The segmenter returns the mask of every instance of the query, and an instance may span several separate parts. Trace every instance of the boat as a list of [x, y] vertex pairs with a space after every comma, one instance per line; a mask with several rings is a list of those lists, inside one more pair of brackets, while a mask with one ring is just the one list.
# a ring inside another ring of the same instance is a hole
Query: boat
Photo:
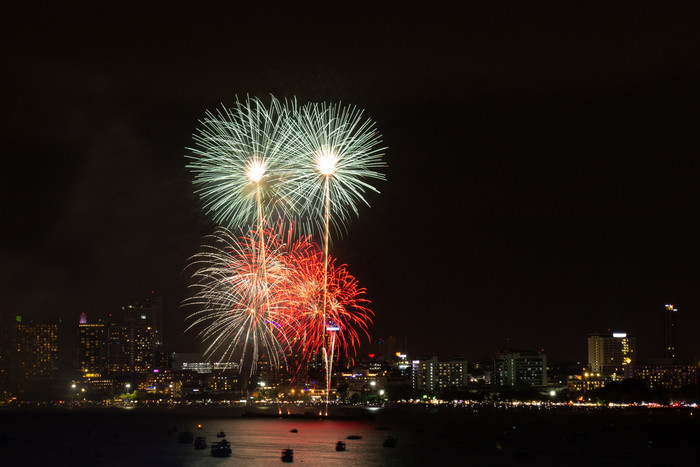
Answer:
[[282, 462], [293, 462], [293, 450], [289, 448], [282, 450], [281, 458]]
[[348, 438], [346, 439], [351, 440], [355, 440], [363, 438], [361, 437], [363, 436], [355, 435], [350, 435], [346, 437]]
[[205, 437], [201, 436], [197, 436], [194, 440], [194, 448], [197, 449], [204, 449], [207, 447]]
[[292, 433], [298, 433], [298, 429], [294, 428], [289, 431]]
[[216, 438], [225, 438], [226, 436], [225, 432], [223, 431], [219, 431], [221, 432], [218, 432], [216, 436], [218, 437]]
[[211, 447], [211, 456], [216, 457], [230, 457], [232, 452], [230, 444], [227, 440], [223, 439], [224, 440], [218, 441], [213, 443]]
[[385, 447], [396, 447], [397, 443], [397, 441], [394, 437], [390, 436], [389, 436], [384, 440], [383, 445]]
[[336, 451], [344, 451], [346, 450], [346, 446], [344, 442], [342, 441], [337, 441], [335, 448]]
[[188, 444], [193, 442], [194, 437], [193, 433], [188, 431], [183, 431], [185, 432], [180, 432], [178, 435], [178, 441], [183, 444]]

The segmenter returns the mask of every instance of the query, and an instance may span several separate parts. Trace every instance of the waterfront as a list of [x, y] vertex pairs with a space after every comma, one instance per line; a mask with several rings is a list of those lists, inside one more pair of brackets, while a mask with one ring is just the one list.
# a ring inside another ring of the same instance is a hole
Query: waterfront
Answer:
[[[242, 410], [204, 409], [196, 412], [184, 410], [125, 409], [72, 411], [3, 411], [0, 433], [0, 453], [4, 465], [111, 466], [167, 466], [278, 465], [282, 448], [294, 448], [294, 462], [306, 465], [359, 465], [382, 466], [435, 465], [621, 465], [676, 466], [695, 465], [697, 456], [696, 442], [700, 434], [697, 416], [692, 409], [598, 408], [554, 409], [525, 407], [505, 409], [481, 408], [408, 408], [375, 410], [373, 419], [325, 419], [242, 417]], [[225, 431], [233, 452], [230, 458], [212, 458], [208, 450], [195, 450], [191, 444], [179, 444], [177, 433], [191, 430], [196, 436], [206, 436], [208, 446], [216, 440], [216, 432]], [[382, 442], [389, 434], [399, 440], [396, 448], [383, 447]], [[347, 450], [339, 453], [333, 448], [338, 440], [346, 441]], [[360, 439], [346, 439], [354, 434]]]

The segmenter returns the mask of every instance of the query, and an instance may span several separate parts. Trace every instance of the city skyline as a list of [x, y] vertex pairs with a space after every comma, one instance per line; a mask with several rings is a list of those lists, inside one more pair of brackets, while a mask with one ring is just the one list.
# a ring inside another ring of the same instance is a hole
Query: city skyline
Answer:
[[[584, 340], [571, 342], [575, 358], [558, 354], [549, 353], [543, 348], [512, 346], [509, 342], [490, 353], [486, 349], [470, 355], [463, 352], [446, 353], [435, 350], [424, 352], [416, 352], [412, 350], [407, 337], [393, 335], [381, 336], [359, 348], [356, 354], [350, 352], [349, 357], [360, 359], [375, 355], [387, 358], [399, 353], [406, 354], [411, 358], [437, 357], [441, 359], [460, 358], [475, 362], [490, 360], [502, 353], [515, 352], [534, 352], [548, 355], [551, 362], [560, 363], [586, 362], [594, 367], [590, 371], [601, 371], [596, 362], [603, 356], [606, 361], [610, 355], [602, 353], [604, 348], [615, 355], [614, 365], [629, 365], [633, 366], [658, 362], [695, 364], [698, 360], [690, 355], [668, 354], [665, 346], [654, 345], [656, 349], [648, 355], [637, 357], [638, 349], [635, 335], [622, 329], [608, 329], [586, 332]], [[99, 325], [149, 326], [153, 334], [149, 341], [153, 348], [153, 352], [176, 353], [206, 354], [205, 346], [195, 339], [183, 345], [181, 337], [158, 341], [156, 335], [163, 335], [155, 330], [159, 327], [150, 324], [155, 318], [152, 310], [160, 310], [162, 306], [162, 298], [153, 291], [150, 297], [122, 306], [118, 312], [89, 319], [86, 313], [82, 312], [76, 322], [67, 322], [61, 318], [38, 320], [23, 317], [19, 315], [10, 317], [5, 324], [15, 321], [29, 323], [33, 325], [56, 325], [61, 344], [59, 350], [61, 361], [65, 364], [76, 364], [80, 368], [80, 335], [86, 329]], [[631, 342], [632, 353], [623, 355], [633, 357], [627, 363], [621, 363], [621, 350], [617, 349], [618, 341], [626, 345]], [[666, 327], [659, 327], [657, 339], [666, 342], [668, 331]], [[667, 304], [663, 306], [664, 311], [672, 310], [675, 316], [679, 310], [673, 305]], [[210, 357], [218, 361], [234, 361], [223, 355], [215, 356]], [[594, 345], [590, 339], [604, 339]], [[617, 368], [618, 375], [625, 372]], [[292, 355], [295, 353], [287, 350], [286, 354]], [[674, 332], [678, 331], [674, 322]]]
[[663, 306], [677, 306], [677, 353], [689, 359], [700, 357], [700, 343], [693, 337], [700, 325], [700, 269], [697, 136], [700, 70], [692, 11], [665, 8], [609, 9], [603, 12], [516, 6], [505, 8], [473, 6], [467, 11], [419, 12], [377, 8], [372, 16], [352, 13], [340, 15], [334, 40], [323, 44], [316, 39], [313, 14], [290, 30], [283, 10], [236, 10], [243, 18], [269, 17], [275, 26], [262, 41], [249, 42], [256, 28], [242, 20], [228, 37], [228, 22], [203, 15], [182, 32], [179, 11], [140, 11], [142, 22], [126, 20], [119, 14], [89, 17], [67, 11], [44, 12], [30, 21], [24, 11], [5, 29], [6, 85], [10, 90], [4, 122], [9, 160], [2, 191], [11, 227], [2, 231], [3, 283], [7, 292], [3, 314], [77, 321], [81, 313], [103, 317], [156, 291], [163, 298], [165, 337], [191, 349], [196, 336], [180, 336], [187, 312], [179, 306], [188, 294], [187, 261], [214, 227], [195, 195], [184, 155], [204, 110], [232, 103], [234, 95], [297, 97], [301, 101], [340, 101], [360, 106], [377, 123], [386, 146], [387, 180], [331, 251], [366, 288], [375, 316], [369, 331], [374, 340], [391, 335], [405, 338], [416, 354], [464, 355], [476, 359], [504, 348], [533, 349], [567, 360], [585, 357], [584, 338], [592, 332], [621, 331], [636, 335], [640, 359], [663, 355]]

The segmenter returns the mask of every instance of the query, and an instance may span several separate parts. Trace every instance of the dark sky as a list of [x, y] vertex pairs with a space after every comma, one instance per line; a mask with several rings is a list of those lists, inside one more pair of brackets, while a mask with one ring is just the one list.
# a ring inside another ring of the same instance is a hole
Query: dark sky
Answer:
[[204, 110], [231, 103], [236, 95], [295, 97], [300, 101], [341, 101], [363, 107], [382, 133], [387, 147], [387, 180], [332, 251], [366, 287], [376, 315], [372, 339], [391, 335], [407, 340], [410, 354], [460, 354], [479, 360], [500, 348], [543, 349], [551, 360], [586, 359], [586, 334], [611, 329], [637, 334], [640, 357], [657, 356], [661, 350], [661, 310], [666, 302], [679, 308], [680, 350], [686, 358], [700, 359], [700, 277], [699, 168], [700, 41], [696, 11], [670, 4], [647, 7], [640, 3], [555, 7], [531, 1], [490, 6], [389, 8], [347, 3], [307, 11], [299, 5], [275, 9], [160, 9], [86, 6], [30, 10], [2, 7], [3, 153], [2, 314], [63, 318], [70, 333], [81, 311], [94, 320], [155, 291], [165, 299], [167, 344], [177, 350], [196, 349], [195, 336], [181, 334], [186, 311], [178, 306], [187, 293], [186, 261], [213, 227], [194, 194], [184, 155]]

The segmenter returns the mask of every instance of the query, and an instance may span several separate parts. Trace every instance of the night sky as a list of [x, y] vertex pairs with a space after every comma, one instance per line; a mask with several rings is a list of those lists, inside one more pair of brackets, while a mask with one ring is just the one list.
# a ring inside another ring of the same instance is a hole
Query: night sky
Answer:
[[473, 359], [491, 356], [499, 348], [544, 349], [550, 360], [586, 359], [586, 334], [609, 329], [636, 334], [640, 358], [661, 355], [663, 304], [672, 302], [679, 310], [680, 356], [700, 359], [700, 227], [699, 218], [700, 48], [696, 11], [666, 4], [651, 8], [638, 3], [558, 7], [530, 2], [451, 9], [436, 7], [390, 9], [352, 3], [325, 5], [323, 10], [304, 10], [300, 4], [279, 9], [159, 9], [92, 6], [19, 11], [2, 7], [3, 152], [2, 313], [37, 318], [62, 317], [70, 334], [82, 311], [93, 321], [155, 291], [164, 298], [167, 347], [184, 352], [198, 348], [194, 335], [182, 335], [187, 261], [214, 226], [195, 195], [184, 155], [203, 112], [245, 95], [355, 104], [376, 123], [386, 145], [387, 179], [332, 251], [367, 289], [376, 317], [370, 330], [373, 340], [390, 335], [407, 340], [410, 356], [460, 354]]

